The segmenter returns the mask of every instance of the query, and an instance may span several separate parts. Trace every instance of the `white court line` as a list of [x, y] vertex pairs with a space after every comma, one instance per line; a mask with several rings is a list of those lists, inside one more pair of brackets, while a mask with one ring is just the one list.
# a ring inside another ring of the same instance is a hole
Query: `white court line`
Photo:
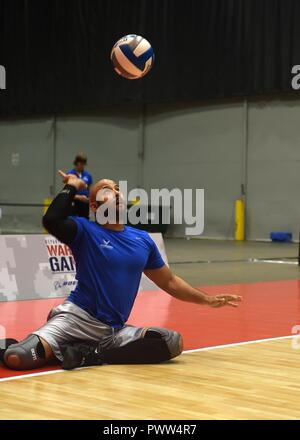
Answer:
[[269, 338], [254, 340], [227, 344], [215, 346], [205, 347], [197, 349], [194, 349], [183, 351], [182, 354], [185, 354], [194, 352], [207, 351], [215, 349], [220, 349], [230, 347], [245, 345], [257, 343], [272, 341], [276, 340], [287, 339], [298, 337], [299, 339], [299, 335], [290, 335], [286, 336], [283, 336], [279, 337]]
[[298, 265], [298, 261], [294, 261], [280, 260], [275, 260], [263, 259], [259, 260], [257, 259], [253, 259], [252, 263], [263, 263], [280, 264], [297, 265]]
[[58, 369], [60, 370], [53, 370], [41, 372], [28, 374], [21, 375], [17, 376], [13, 376], [5, 378], [0, 378], [0, 382], [8, 381], [13, 380], [26, 378], [31, 377], [41, 376], [49, 374], [52, 374], [60, 372], [66, 372], [66, 370]]
[[[245, 345], [258, 343], [278, 340], [289, 339], [299, 337], [299, 335], [289, 335], [287, 336], [283, 336], [279, 337], [269, 338], [254, 340], [227, 344], [215, 346], [205, 347], [197, 349], [186, 350], [181, 353], [186, 354], [195, 352], [206, 351], [225, 348], [230, 347]], [[5, 378], [0, 378], [0, 382], [4, 382], [7, 381], [27, 378], [32, 377], [36, 377], [51, 374], [59, 373], [63, 372], [64, 373], [68, 372], [67, 370], [59, 369], [57, 370], [53, 370], [35, 373], [26, 374], [17, 376], [13, 376]], [[91, 367], [83, 367], [75, 370], [80, 370], [84, 368], [93, 368]]]

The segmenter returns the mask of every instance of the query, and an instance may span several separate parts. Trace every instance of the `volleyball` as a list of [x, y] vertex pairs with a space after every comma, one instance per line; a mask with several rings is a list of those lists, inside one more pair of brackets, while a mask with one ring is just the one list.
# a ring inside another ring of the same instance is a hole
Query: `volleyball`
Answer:
[[154, 62], [154, 52], [149, 42], [141, 36], [133, 34], [131, 35], [127, 35], [118, 40], [113, 47], [111, 53], [111, 59], [115, 71], [121, 76], [127, 79], [138, 79], [146, 75], [150, 70]]

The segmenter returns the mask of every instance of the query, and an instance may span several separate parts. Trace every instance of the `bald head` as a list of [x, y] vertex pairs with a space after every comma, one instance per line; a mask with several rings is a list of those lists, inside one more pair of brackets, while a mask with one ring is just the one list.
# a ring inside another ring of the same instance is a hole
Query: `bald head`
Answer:
[[[113, 224], [122, 229], [124, 222], [120, 213], [124, 211], [125, 205], [123, 196], [119, 189], [119, 186], [114, 180], [105, 178], [100, 180], [93, 185], [90, 192], [90, 207], [92, 211], [96, 214], [97, 223], [106, 226]], [[116, 213], [110, 219], [106, 217], [105, 213], [107, 209], [113, 210], [109, 212]], [[97, 212], [99, 208], [99, 219], [97, 216]], [[104, 211], [101, 209], [104, 207]]]
[[90, 193], [90, 203], [94, 203], [96, 200], [96, 196], [99, 190], [103, 189], [104, 188], [108, 188], [113, 190], [117, 185], [115, 181], [110, 179], [104, 178], [95, 183], [92, 187]]

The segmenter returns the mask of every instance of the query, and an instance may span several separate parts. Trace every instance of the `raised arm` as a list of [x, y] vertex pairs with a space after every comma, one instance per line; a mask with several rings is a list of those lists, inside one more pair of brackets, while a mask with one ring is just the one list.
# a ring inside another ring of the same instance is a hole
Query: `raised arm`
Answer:
[[63, 243], [70, 244], [76, 236], [77, 230], [77, 225], [73, 220], [68, 218], [72, 202], [78, 190], [86, 187], [86, 184], [76, 176], [71, 174], [67, 175], [61, 171], [59, 171], [64, 183], [66, 184], [62, 191], [57, 195], [49, 207], [42, 220], [45, 229]]
[[237, 307], [236, 301], [237, 302], [241, 301], [241, 297], [237, 295], [229, 295], [223, 294], [214, 296], [210, 296], [199, 290], [194, 288], [181, 278], [173, 274], [167, 266], [163, 266], [162, 268], [144, 271], [145, 275], [156, 284], [160, 288], [174, 297], [180, 300], [204, 305], [208, 305], [212, 307], [219, 307], [227, 305], [234, 307]]

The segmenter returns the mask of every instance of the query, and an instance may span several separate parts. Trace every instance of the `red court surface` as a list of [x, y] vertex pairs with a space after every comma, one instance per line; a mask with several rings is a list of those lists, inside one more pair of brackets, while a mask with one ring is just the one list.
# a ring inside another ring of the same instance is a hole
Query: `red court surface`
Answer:
[[[217, 309], [201, 306], [176, 300], [164, 292], [156, 291], [139, 293], [128, 323], [139, 326], [162, 326], [177, 330], [183, 334], [185, 350], [230, 344], [291, 335], [293, 326], [300, 324], [300, 281], [296, 280], [289, 281], [265, 282], [257, 283], [202, 287], [205, 292], [212, 295], [222, 293], [238, 294], [243, 296], [243, 301], [237, 309], [229, 307]], [[50, 309], [64, 300], [61, 298], [51, 299], [0, 303], [0, 323], [6, 330], [6, 336], [21, 339], [44, 323]], [[0, 378], [29, 374], [38, 371], [11, 371], [0, 366]], [[39, 371], [46, 371], [56, 367], [51, 367]]]

